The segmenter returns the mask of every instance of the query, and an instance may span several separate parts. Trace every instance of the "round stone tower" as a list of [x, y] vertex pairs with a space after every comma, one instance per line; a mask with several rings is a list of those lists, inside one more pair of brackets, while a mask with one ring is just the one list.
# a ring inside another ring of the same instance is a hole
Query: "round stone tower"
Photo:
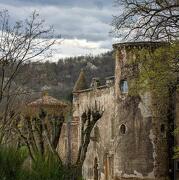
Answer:
[[139, 65], [127, 63], [131, 60], [137, 58], [137, 51], [143, 48], [145, 48], [150, 51], [164, 44], [163, 43], [155, 42], [134, 42], [132, 43], [124, 43], [114, 44], [113, 47], [115, 51], [116, 58], [115, 75], [115, 101], [116, 105], [115, 114], [115, 140], [114, 147], [115, 151], [114, 158], [114, 173], [115, 178], [120, 180], [127, 179], [149, 179], [162, 180], [167, 179], [169, 172], [169, 157], [168, 150], [167, 121], [161, 118], [161, 114], [155, 111], [157, 104], [155, 101], [155, 97], [150, 91], [142, 93], [138, 92], [139, 93], [132, 96], [130, 92], [132, 83], [135, 83], [135, 79], [139, 72]]

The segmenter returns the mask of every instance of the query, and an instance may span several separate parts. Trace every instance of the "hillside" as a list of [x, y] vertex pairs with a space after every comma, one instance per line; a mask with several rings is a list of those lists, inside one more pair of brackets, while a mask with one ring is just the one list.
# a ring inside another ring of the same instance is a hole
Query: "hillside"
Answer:
[[71, 100], [71, 93], [76, 80], [82, 67], [85, 71], [85, 73], [88, 84], [90, 84], [92, 77], [97, 77], [101, 78], [101, 81], [104, 82], [105, 77], [113, 75], [114, 69], [114, 60], [112, 56], [112, 51], [95, 57], [89, 56], [74, 57], [63, 60], [61, 59], [56, 63], [49, 62], [41, 63], [35, 63], [25, 64], [22, 69], [20, 73], [20, 79], [18, 76], [18, 83], [31, 89], [38, 92], [42, 91], [47, 90], [49, 94], [57, 98], [62, 99]]

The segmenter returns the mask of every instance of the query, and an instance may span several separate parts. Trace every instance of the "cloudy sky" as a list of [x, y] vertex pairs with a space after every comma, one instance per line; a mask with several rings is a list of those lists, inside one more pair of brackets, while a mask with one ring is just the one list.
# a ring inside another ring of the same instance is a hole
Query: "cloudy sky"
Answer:
[[55, 32], [56, 34], [60, 34], [64, 40], [62, 44], [59, 43], [55, 46], [56, 54], [54, 54], [54, 58], [73, 56], [89, 54], [98, 54], [112, 49], [112, 38], [109, 34], [111, 28], [110, 24], [113, 16], [117, 10], [114, 7], [113, 0], [0, 0], [0, 8], [9, 10], [10, 16], [15, 19], [22, 19], [28, 16], [33, 10], [37, 10], [40, 13], [41, 17], [45, 19], [47, 24], [54, 26]]

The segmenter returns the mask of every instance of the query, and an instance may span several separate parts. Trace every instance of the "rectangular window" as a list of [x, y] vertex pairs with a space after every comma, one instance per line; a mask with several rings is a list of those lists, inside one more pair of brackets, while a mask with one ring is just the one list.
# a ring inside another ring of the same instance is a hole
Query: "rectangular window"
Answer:
[[128, 93], [128, 84], [127, 80], [121, 80], [120, 85], [121, 94], [122, 93]]

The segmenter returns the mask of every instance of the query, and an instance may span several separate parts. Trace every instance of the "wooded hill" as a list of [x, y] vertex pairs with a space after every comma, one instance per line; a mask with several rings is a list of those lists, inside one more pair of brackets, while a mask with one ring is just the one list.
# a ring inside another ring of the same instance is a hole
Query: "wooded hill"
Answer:
[[37, 92], [46, 91], [51, 95], [59, 99], [71, 100], [72, 96], [71, 92], [80, 72], [81, 68], [83, 68], [85, 72], [87, 83], [90, 84], [92, 77], [99, 77], [104, 84], [105, 77], [114, 75], [114, 63], [113, 52], [108, 52], [94, 57], [90, 56], [86, 56], [74, 57], [63, 59], [59, 59], [58, 63], [51, 62], [39, 63], [36, 62], [23, 65], [16, 81], [19, 85], [20, 84]]

